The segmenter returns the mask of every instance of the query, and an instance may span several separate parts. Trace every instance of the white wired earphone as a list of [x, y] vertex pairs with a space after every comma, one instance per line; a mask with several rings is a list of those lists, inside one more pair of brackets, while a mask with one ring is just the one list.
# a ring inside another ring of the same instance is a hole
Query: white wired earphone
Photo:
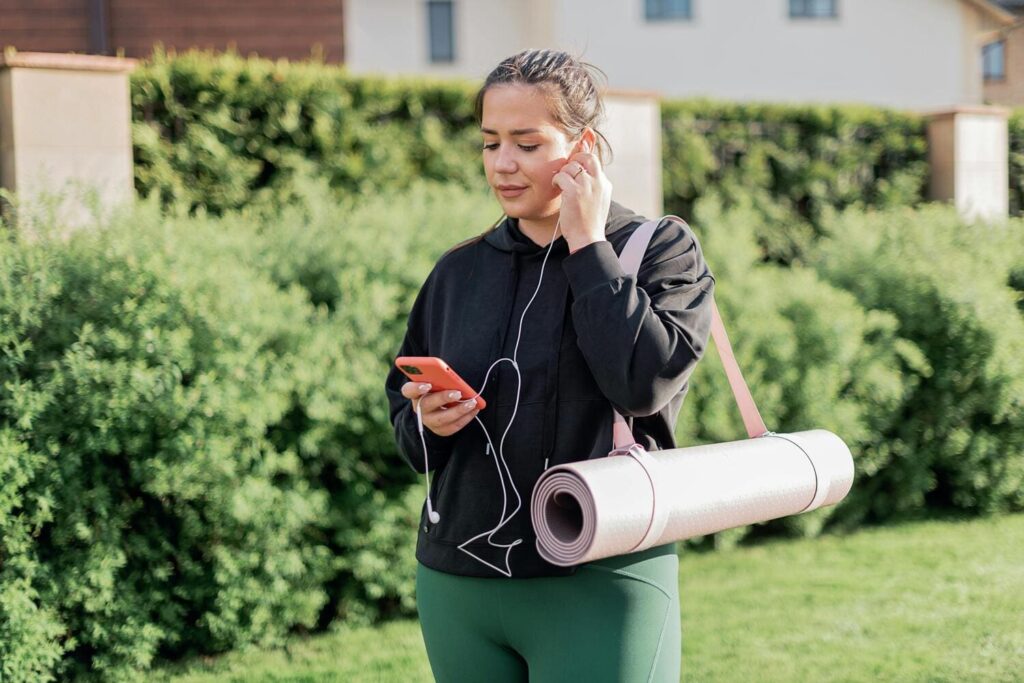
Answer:
[[[499, 358], [488, 368], [483, 385], [477, 393], [477, 397], [483, 392], [492, 369], [501, 361], [510, 361], [517, 376], [516, 403], [512, 415], [499, 443], [499, 447], [496, 453], [488, 431], [477, 414], [474, 418], [483, 430], [487, 441], [487, 452], [494, 455], [502, 490], [503, 498], [501, 518], [495, 528], [483, 532], [461, 543], [458, 549], [491, 568], [510, 578], [509, 556], [512, 548], [521, 543], [521, 538], [507, 544], [493, 543], [492, 536], [503, 526], [508, 523], [520, 508], [522, 500], [515, 486], [506, 461], [503, 456], [503, 444], [514, 420], [518, 409], [522, 379], [516, 359], [525, 315], [540, 289], [547, 260], [559, 231], [560, 222], [559, 218], [543, 261], [536, 289], [523, 311], [520, 322], [512, 358]], [[484, 535], [491, 546], [506, 549], [504, 570], [475, 555], [464, 547]], [[440, 521], [440, 515], [433, 508], [430, 498], [429, 464], [421, 414], [418, 408], [419, 398], [414, 401], [414, 411], [417, 416], [418, 428], [424, 451], [428, 517], [431, 523], [436, 524]], [[517, 499], [516, 507], [506, 518], [505, 513], [508, 500], [502, 469], [502, 464]], [[461, 403], [471, 400], [476, 397], [468, 397], [457, 402]], [[544, 465], [545, 471], [549, 465], [546, 458]]]

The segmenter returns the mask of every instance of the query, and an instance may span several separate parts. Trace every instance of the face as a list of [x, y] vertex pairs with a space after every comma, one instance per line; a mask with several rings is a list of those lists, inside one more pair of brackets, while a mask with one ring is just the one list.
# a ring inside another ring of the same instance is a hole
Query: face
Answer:
[[536, 86], [516, 84], [490, 87], [484, 95], [481, 127], [483, 139], [483, 162], [487, 179], [507, 216], [537, 221], [558, 214], [561, 203], [561, 190], [551, 182], [554, 175], [578, 149], [552, 118], [541, 90]]

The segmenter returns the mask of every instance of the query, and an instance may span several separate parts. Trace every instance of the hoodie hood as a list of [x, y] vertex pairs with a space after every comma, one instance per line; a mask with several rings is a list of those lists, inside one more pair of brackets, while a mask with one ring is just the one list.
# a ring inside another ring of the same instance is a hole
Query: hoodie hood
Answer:
[[[547, 249], [547, 247], [536, 244], [522, 233], [519, 228], [519, 219], [506, 216], [496, 227], [485, 234], [484, 239], [489, 244], [502, 251], [528, 254]], [[612, 200], [605, 226], [605, 235], [607, 236], [628, 225], [646, 220], [644, 217]], [[551, 250], [568, 252], [567, 244], [563, 236], [559, 236]]]

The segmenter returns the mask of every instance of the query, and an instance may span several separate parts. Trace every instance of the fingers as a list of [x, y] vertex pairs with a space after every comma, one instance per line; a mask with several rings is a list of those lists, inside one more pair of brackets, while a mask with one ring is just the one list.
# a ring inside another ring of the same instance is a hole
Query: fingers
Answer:
[[574, 162], [578, 164], [589, 174], [596, 177], [601, 169], [601, 165], [597, 156], [592, 153], [581, 152], [571, 156], [570, 163]]
[[455, 419], [432, 430], [436, 433], [443, 436], [448, 436], [457, 432], [466, 426], [481, 410], [475, 407], [469, 408], [467, 403], [443, 412], [447, 415], [455, 413]]
[[410, 399], [418, 398], [430, 390], [431, 386], [429, 383], [420, 383], [409, 381], [402, 385], [400, 391], [403, 396]]
[[563, 192], [570, 191], [574, 191], [577, 187], [574, 181], [570, 175], [563, 171], [560, 171], [554, 175], [552, 179], [552, 185], [560, 188]]
[[603, 171], [599, 160], [595, 154], [587, 152], [580, 152], [573, 155], [561, 169], [555, 173], [552, 179], [552, 185], [558, 186], [564, 191], [573, 187], [588, 182], [587, 175], [591, 181], [597, 181]]
[[411, 400], [414, 411], [421, 413], [423, 425], [440, 436], [448, 436], [460, 430], [480, 412], [475, 400], [461, 402], [457, 405], [447, 409], [444, 405], [460, 400], [457, 395], [453, 397], [451, 392], [442, 391], [430, 393], [431, 385], [426, 383], [406, 382], [401, 388], [402, 395]]
[[571, 178], [576, 178], [586, 170], [583, 164], [576, 160], [570, 160], [561, 170], [569, 174]]
[[456, 432], [464, 426], [480, 411], [475, 400], [465, 401], [446, 409], [443, 404], [451, 401], [445, 392], [439, 392], [423, 400], [433, 403], [439, 397], [441, 405], [436, 405], [433, 410], [429, 409], [425, 401], [423, 409], [423, 423], [435, 433], [442, 436], [447, 436]]

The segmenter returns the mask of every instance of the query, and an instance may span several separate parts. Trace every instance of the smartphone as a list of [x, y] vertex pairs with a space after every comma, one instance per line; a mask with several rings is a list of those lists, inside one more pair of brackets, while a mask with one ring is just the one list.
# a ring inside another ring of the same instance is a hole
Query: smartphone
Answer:
[[482, 396], [476, 396], [477, 392], [440, 358], [434, 357], [407, 357], [403, 356], [396, 359], [395, 364], [410, 380], [419, 383], [429, 383], [432, 387], [430, 393], [455, 390], [460, 391], [462, 396], [460, 400], [445, 404], [445, 408], [450, 408], [457, 405], [462, 401], [475, 397], [477, 401], [477, 407], [482, 410], [486, 407], [486, 403]]

